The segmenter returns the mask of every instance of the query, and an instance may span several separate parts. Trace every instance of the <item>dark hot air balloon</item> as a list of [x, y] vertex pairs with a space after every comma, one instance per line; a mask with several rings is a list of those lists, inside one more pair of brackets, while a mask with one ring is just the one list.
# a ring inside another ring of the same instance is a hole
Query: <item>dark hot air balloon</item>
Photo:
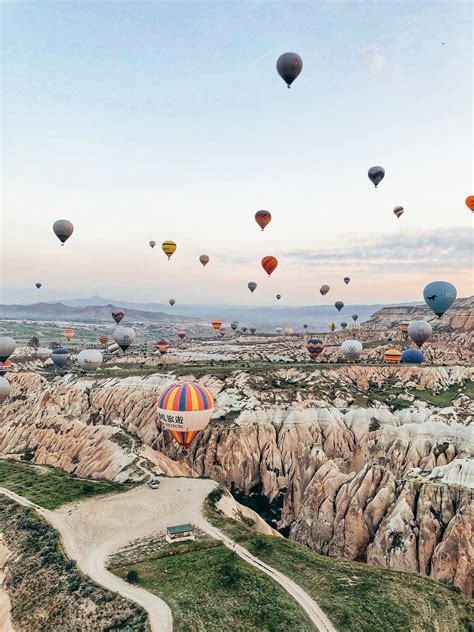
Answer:
[[341, 301], [336, 301], [335, 303], [335, 307], [339, 313], [343, 308], [344, 306], [344, 303]]
[[35, 284], [36, 288], [39, 289], [42, 287], [42, 284], [38, 282], [38, 283]]
[[344, 321], [340, 323], [341, 329], [345, 330], [347, 327], [347, 322], [344, 322]]
[[368, 176], [371, 181], [374, 185], [376, 188], [380, 182], [381, 182], [385, 175], [385, 171], [382, 166], [381, 168], [380, 166], [375, 166], [370, 168], [368, 172]]
[[423, 361], [423, 353], [418, 349], [410, 348], [403, 351], [401, 361], [406, 364], [421, 364]]
[[277, 71], [280, 76], [285, 82], [289, 89], [291, 85], [301, 72], [303, 66], [303, 62], [301, 58], [298, 54], [292, 52], [288, 52], [281, 55], [278, 59], [276, 65]]
[[393, 212], [396, 216], [399, 219], [404, 212], [404, 208], [401, 206], [395, 206], [393, 210]]
[[67, 241], [72, 234], [74, 230], [74, 226], [70, 221], [61, 219], [54, 222], [53, 227], [53, 231], [61, 242], [63, 246], [66, 241]]
[[353, 314], [352, 317], [352, 319], [355, 323], [358, 319], [358, 314]]
[[264, 210], [260, 210], [255, 213], [255, 220], [263, 232], [265, 228], [270, 222], [272, 218], [271, 213], [268, 211]]
[[156, 246], [156, 242], [152, 240], [153, 241], [149, 241], [149, 244], [152, 249]]
[[207, 255], [201, 255], [199, 258], [200, 263], [205, 267], [208, 264], [209, 260], [209, 256]]
[[322, 352], [324, 348], [324, 344], [322, 340], [316, 339], [309, 339], [306, 346], [308, 352], [313, 360], [319, 357]]
[[344, 282], [346, 285], [350, 283], [350, 277], [345, 277], [344, 280]]
[[172, 299], [169, 299], [169, 302], [170, 306], [174, 306], [175, 302], [176, 302], [174, 298], [170, 298]]
[[320, 294], [324, 296], [325, 295], [329, 292], [330, 288], [328, 285], [322, 285], [319, 291], [320, 291]]
[[280, 300], [281, 298], [281, 294], [277, 294], [276, 297], [277, 300]]
[[252, 294], [254, 292], [257, 286], [257, 283], [253, 281], [252, 281], [248, 283], [248, 288]]
[[116, 323], [119, 324], [124, 317], [125, 313], [121, 310], [115, 310], [117, 311], [112, 311], [111, 314]]
[[432, 327], [428, 322], [424, 321], [411, 321], [408, 326], [407, 331], [408, 335], [417, 346], [421, 348], [424, 343], [428, 340], [431, 335], [432, 331]]

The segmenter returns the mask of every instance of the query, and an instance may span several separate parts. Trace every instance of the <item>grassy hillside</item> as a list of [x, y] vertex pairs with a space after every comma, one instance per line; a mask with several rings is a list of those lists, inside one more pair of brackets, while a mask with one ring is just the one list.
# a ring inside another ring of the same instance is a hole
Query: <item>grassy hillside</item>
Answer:
[[132, 632], [150, 632], [147, 613], [139, 606], [96, 584], [78, 570], [75, 563], [64, 555], [57, 531], [31, 509], [23, 507], [0, 494], [0, 530], [4, 543], [11, 552], [3, 584], [11, 600], [11, 615], [13, 627], [16, 631], [67, 632], [109, 632], [121, 630]]
[[311, 623], [297, 603], [274, 581], [242, 560], [223, 545], [210, 540], [209, 545], [193, 543], [168, 546], [157, 558], [114, 568], [113, 572], [125, 579], [130, 572], [138, 573], [137, 584], [164, 599], [172, 609], [174, 623], [173, 628], [176, 632], [192, 631], [219, 632], [227, 631], [252, 632], [287, 632], [291, 630], [302, 632], [315, 630]]
[[28, 463], [11, 460], [0, 460], [0, 486], [14, 492], [47, 509], [54, 509], [63, 504], [78, 500], [82, 498], [102, 494], [116, 493], [130, 489], [135, 485], [125, 483], [125, 484], [103, 480], [81, 479], [54, 468], [46, 466], [39, 466]]
[[253, 554], [290, 577], [313, 597], [330, 618], [339, 632], [464, 632], [474, 632], [474, 621], [470, 601], [450, 587], [417, 575], [390, 571], [358, 563], [339, 560], [317, 554], [306, 547], [290, 540], [259, 535], [243, 524], [221, 518], [209, 508], [208, 519]]

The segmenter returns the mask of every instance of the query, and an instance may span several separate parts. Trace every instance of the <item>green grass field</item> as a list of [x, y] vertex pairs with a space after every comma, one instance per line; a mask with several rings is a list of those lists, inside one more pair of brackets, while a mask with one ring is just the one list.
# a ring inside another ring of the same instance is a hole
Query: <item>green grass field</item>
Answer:
[[138, 573], [138, 585], [163, 598], [171, 608], [173, 615], [173, 629], [179, 632], [189, 631], [216, 632], [230, 631], [247, 632], [286, 632], [291, 631], [303, 632], [315, 630], [306, 615], [296, 602], [274, 581], [245, 562], [222, 544], [194, 551], [192, 545], [187, 545], [184, 551], [182, 543], [179, 553], [171, 544], [168, 556], [116, 568], [112, 571], [124, 579], [130, 570]]
[[390, 571], [358, 563], [339, 560], [317, 554], [306, 547], [290, 540], [259, 535], [244, 525], [218, 516], [213, 510], [209, 508], [207, 517], [210, 521], [256, 556], [287, 575], [308, 592], [327, 614], [339, 632], [442, 632], [473, 632], [474, 620], [468, 599], [451, 588], [442, 584], [417, 575]]
[[97, 495], [122, 492], [132, 488], [135, 484], [123, 483], [117, 483], [104, 480], [81, 479], [54, 468], [46, 466], [38, 466], [27, 463], [10, 460], [0, 460], [0, 486], [14, 492], [47, 509], [54, 509], [66, 503]]

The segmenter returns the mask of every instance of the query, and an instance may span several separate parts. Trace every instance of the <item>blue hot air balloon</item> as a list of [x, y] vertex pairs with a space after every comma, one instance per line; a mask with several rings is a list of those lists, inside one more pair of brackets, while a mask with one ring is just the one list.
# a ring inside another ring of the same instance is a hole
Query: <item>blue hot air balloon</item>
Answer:
[[401, 362], [407, 364], [421, 364], [423, 361], [423, 353], [418, 349], [410, 348], [403, 351], [402, 355]]
[[456, 299], [457, 293], [455, 286], [448, 282], [441, 281], [437, 281], [428, 284], [424, 289], [423, 293], [424, 299], [429, 308], [439, 317], [440, 317], [447, 311], [454, 301]]

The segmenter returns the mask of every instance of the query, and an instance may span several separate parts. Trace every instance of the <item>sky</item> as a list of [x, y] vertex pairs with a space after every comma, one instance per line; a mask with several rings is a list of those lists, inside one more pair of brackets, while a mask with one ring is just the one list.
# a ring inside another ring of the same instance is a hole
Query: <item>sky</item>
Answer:
[[[425, 284], [436, 279], [454, 282], [461, 297], [472, 294], [472, 215], [463, 202], [472, 192], [472, 9], [469, 2], [135, 2], [11, 2], [2, 4], [2, 283], [0, 303], [22, 303], [97, 295], [130, 301], [200, 303], [272, 305], [278, 292], [287, 305], [346, 303], [390, 303], [420, 300]], [[289, 91], [274, 68], [279, 54], [293, 50], [303, 57], [303, 72]], [[63, 248], [51, 230], [54, 221], [61, 218], [72, 220], [76, 231]], [[269, 280], [259, 264], [264, 255], [276, 255], [280, 264]], [[387, 175], [376, 190], [366, 174], [372, 165], [383, 165]], [[271, 210], [273, 221], [262, 233], [253, 219], [257, 209]], [[179, 245], [169, 263], [159, 245], [170, 238]], [[392, 213], [395, 204], [406, 208], [400, 221]], [[318, 291], [323, 282], [332, 287], [324, 299]], [[200, 254], [210, 255], [206, 269], [197, 260]], [[257, 281], [257, 290], [250, 295], [247, 282]], [[347, 287], [342, 277], [352, 277]]]

